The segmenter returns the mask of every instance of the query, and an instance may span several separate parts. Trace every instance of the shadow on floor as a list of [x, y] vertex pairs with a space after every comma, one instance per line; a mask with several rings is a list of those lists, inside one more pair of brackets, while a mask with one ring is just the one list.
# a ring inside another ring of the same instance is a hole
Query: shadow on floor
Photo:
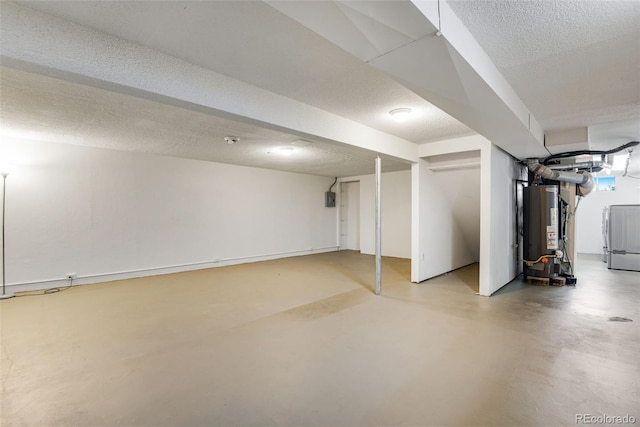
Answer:
[[479, 263], [475, 263], [455, 270], [449, 273], [465, 284], [472, 290], [476, 293], [480, 292], [479, 291]]
[[[341, 250], [338, 257], [335, 253], [326, 254], [325, 258], [327, 265], [344, 277], [370, 291], [375, 293], [375, 256], [371, 255], [363, 254], [358, 251], [348, 250]], [[411, 278], [411, 260], [386, 256], [382, 258], [382, 266], [383, 282], [391, 281], [395, 283], [399, 279], [402, 281], [410, 282]]]
[[383, 257], [383, 268], [390, 268], [403, 279], [410, 282], [411, 280], [411, 260], [409, 259], [390, 257]]
[[524, 280], [521, 274], [514, 279], [510, 282], [495, 292], [492, 296], [498, 296], [507, 294], [521, 291], [529, 289], [533, 285], [528, 283]]

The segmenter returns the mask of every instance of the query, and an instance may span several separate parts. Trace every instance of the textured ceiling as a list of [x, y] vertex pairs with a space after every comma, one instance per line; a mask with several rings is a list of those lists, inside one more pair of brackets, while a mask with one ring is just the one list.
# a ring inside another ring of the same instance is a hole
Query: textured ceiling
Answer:
[[538, 0], [519, 1], [487, 0], [480, 1], [448, 0], [450, 6], [467, 27], [532, 112], [546, 132], [636, 118], [640, 121], [640, 2], [632, 0], [564, 0], [560, 1]]
[[359, 58], [367, 62], [379, 56], [427, 35], [436, 33], [436, 29], [410, 1], [346, 1], [334, 0], [303, 2], [272, 0], [266, 0], [268, 4], [329, 40]]
[[[337, 1], [309, 2], [309, 13], [317, 17], [317, 21], [340, 19], [351, 24], [325, 38], [313, 31], [313, 22], [303, 25], [282, 12], [293, 3], [274, 1], [148, 1], [96, 2], [36, 1], [22, 3], [49, 14], [155, 49], [179, 59], [327, 111], [416, 143], [472, 134], [471, 130], [362, 60], [403, 45], [408, 40], [425, 35], [424, 19], [410, 2], [384, 1], [341, 2]], [[503, 0], [447, 1], [547, 132], [584, 126], [596, 129], [589, 134], [605, 141], [640, 138], [640, 1], [543, 0], [511, 1]], [[305, 145], [315, 156], [294, 166], [281, 158], [262, 157], [267, 146], [293, 142], [296, 137], [153, 102], [18, 72], [2, 71], [2, 132], [30, 130], [67, 142], [134, 150], [334, 176], [370, 173], [373, 152], [319, 142]], [[407, 106], [418, 112], [416, 119], [400, 125], [390, 120], [388, 110]], [[217, 147], [210, 142], [230, 133], [243, 137], [243, 145]], [[385, 161], [390, 168], [407, 168], [403, 163]], [[238, 99], [239, 104], [252, 99]]]
[[[350, 119], [368, 126], [413, 142], [422, 142], [472, 134], [472, 130], [395, 81], [263, 2], [255, 1], [207, 1], [175, 2], [105, 1], [95, 2], [37, 1], [20, 3], [62, 18], [157, 50], [186, 61]], [[401, 125], [390, 120], [388, 112], [397, 107], [409, 107], [417, 113], [415, 119]], [[364, 19], [358, 9], [369, 2], [337, 6], [353, 19]], [[392, 11], [394, 2], [373, 2]]]
[[[0, 66], [0, 107], [2, 122], [0, 134], [11, 137], [140, 152], [327, 176], [350, 176], [374, 173], [375, 153], [355, 147], [318, 141], [301, 140], [296, 136], [237, 122], [201, 112], [188, 110], [151, 101]], [[383, 156], [383, 171], [409, 170], [408, 164]], [[224, 136], [239, 136], [240, 142], [229, 146], [224, 140]], [[283, 147], [294, 147], [291, 156], [284, 156], [279, 149]]]

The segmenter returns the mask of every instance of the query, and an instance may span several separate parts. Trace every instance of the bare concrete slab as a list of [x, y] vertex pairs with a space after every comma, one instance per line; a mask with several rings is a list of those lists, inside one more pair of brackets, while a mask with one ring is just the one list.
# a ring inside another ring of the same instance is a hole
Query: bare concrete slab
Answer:
[[[237, 426], [500, 425], [574, 425], [578, 414], [640, 417], [640, 273], [610, 270], [596, 257], [581, 256], [578, 286], [538, 287], [517, 279], [490, 298], [476, 296], [477, 264], [418, 284], [411, 284], [409, 260], [384, 258], [383, 296], [374, 296], [374, 258], [354, 252], [339, 252], [78, 287], [54, 294], [16, 298], [0, 302], [2, 383], [1, 424], [5, 426]], [[609, 321], [613, 316], [633, 321]]]

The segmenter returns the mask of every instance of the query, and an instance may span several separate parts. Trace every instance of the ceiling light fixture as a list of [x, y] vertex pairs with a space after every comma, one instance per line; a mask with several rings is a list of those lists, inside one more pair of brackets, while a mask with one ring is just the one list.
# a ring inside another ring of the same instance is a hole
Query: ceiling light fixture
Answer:
[[281, 154], [285, 156], [290, 156], [293, 152], [295, 149], [292, 147], [281, 147], [280, 150]]
[[400, 123], [404, 122], [408, 120], [412, 113], [412, 110], [408, 108], [398, 108], [390, 111], [389, 113], [392, 117], [394, 121]]

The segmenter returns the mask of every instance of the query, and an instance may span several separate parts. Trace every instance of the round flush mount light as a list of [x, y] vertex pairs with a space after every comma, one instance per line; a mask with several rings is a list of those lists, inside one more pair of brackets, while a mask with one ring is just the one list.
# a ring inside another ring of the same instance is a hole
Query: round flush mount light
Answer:
[[282, 155], [286, 156], [290, 156], [294, 151], [295, 150], [294, 147], [292, 147], [286, 146], [288, 147], [283, 147], [279, 150]]
[[232, 145], [238, 142], [239, 142], [240, 138], [239, 137], [231, 136], [225, 136], [224, 139], [227, 144]]
[[398, 108], [390, 111], [389, 113], [394, 121], [401, 123], [407, 121], [410, 117], [412, 113], [412, 110], [408, 108]]

